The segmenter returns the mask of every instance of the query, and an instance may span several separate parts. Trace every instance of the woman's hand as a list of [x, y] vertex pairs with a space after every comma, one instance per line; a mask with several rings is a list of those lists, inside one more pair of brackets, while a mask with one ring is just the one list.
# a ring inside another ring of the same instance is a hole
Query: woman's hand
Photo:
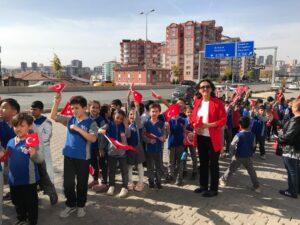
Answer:
[[200, 127], [203, 129], [208, 128], [212, 128], [217, 127], [217, 123], [215, 122], [211, 123], [202, 123], [204, 124]]

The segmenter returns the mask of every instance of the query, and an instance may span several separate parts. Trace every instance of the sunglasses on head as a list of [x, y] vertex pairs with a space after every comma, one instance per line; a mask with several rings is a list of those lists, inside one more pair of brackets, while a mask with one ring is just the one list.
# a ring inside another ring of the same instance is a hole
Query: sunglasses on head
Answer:
[[199, 87], [201, 88], [199, 89], [210, 89], [212, 87], [209, 85], [204, 85]]

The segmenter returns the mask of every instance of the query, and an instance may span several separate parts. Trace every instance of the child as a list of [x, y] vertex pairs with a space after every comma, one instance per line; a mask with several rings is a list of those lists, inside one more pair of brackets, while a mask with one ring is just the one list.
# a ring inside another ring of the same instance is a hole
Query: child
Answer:
[[169, 172], [170, 180], [172, 180], [176, 178], [176, 183], [179, 187], [183, 185], [183, 168], [184, 160], [182, 160], [182, 155], [185, 149], [183, 144], [184, 138], [185, 128], [186, 130], [185, 123], [186, 123], [185, 119], [178, 116], [171, 118], [169, 122], [169, 136], [168, 140], [169, 158]]
[[[108, 157], [107, 153], [108, 151], [107, 146], [104, 145], [104, 143], [101, 143], [101, 137], [102, 136], [98, 137], [99, 141], [99, 166], [101, 170], [101, 176], [102, 174], [101, 180], [101, 184], [97, 185], [94, 185], [92, 189], [96, 192], [107, 192], [109, 187], [107, 183], [108, 179]], [[106, 124], [108, 124], [110, 115], [110, 109], [108, 105], [105, 105], [101, 106], [99, 115], [103, 120], [100, 126], [102, 127], [103, 126]], [[103, 145], [105, 147], [100, 147]]]
[[[64, 180], [63, 186], [66, 199], [66, 208], [60, 213], [60, 217], [64, 218], [68, 217], [71, 213], [75, 212], [77, 206], [77, 217], [84, 217], [86, 213], [84, 208], [87, 200], [88, 181], [89, 171], [90, 147], [91, 143], [97, 141], [97, 124], [90, 118], [86, 115], [87, 101], [83, 96], [75, 96], [71, 98], [70, 103], [72, 112], [75, 116], [69, 117], [62, 116], [57, 114], [59, 105], [61, 101], [61, 93], [56, 94], [54, 104], [51, 111], [51, 119], [64, 125], [67, 127], [67, 136], [64, 148], [63, 147], [64, 163], [64, 170], [63, 174]], [[75, 189], [75, 181], [76, 183], [76, 192]]]
[[241, 117], [239, 121], [240, 127], [240, 131], [234, 138], [231, 144], [231, 149], [233, 152], [233, 156], [229, 167], [224, 174], [220, 179], [220, 186], [226, 186], [228, 181], [236, 170], [242, 165], [246, 168], [253, 184], [253, 188], [256, 192], [260, 192], [259, 184], [255, 170], [253, 166], [252, 156], [253, 154], [253, 147], [255, 142], [253, 133], [248, 130], [250, 125], [250, 117]]
[[[93, 180], [88, 186], [89, 188], [93, 188], [94, 186], [99, 184], [98, 178], [99, 178], [99, 164], [100, 159], [99, 150], [99, 145], [100, 141], [97, 141], [91, 144], [91, 166], [93, 167], [94, 171], [93, 176]], [[104, 125], [103, 118], [99, 115], [100, 111], [100, 102], [95, 100], [89, 102], [89, 107], [88, 109], [89, 113], [88, 113], [90, 118], [96, 122], [98, 127], [100, 127]]]
[[[120, 192], [117, 197], [122, 198], [126, 197], [128, 193], [127, 187], [128, 185], [128, 172], [126, 154], [126, 150], [121, 150], [117, 149], [112, 143], [102, 136], [101, 141], [100, 149], [103, 149], [108, 144], [108, 155], [109, 177], [109, 188], [106, 194], [111, 196], [114, 194], [115, 188], [115, 179], [117, 167], [118, 162], [121, 170], [122, 178], [122, 188]], [[112, 138], [116, 140], [125, 144], [126, 142], [124, 120], [126, 116], [125, 112], [119, 109], [115, 109], [113, 116], [113, 120], [99, 129], [99, 133], [103, 135], [107, 135], [107, 137]]]
[[[141, 132], [142, 134], [142, 126], [140, 118], [139, 109], [139, 105], [136, 101], [135, 103], [135, 107], [128, 110], [129, 114], [128, 116], [129, 120], [129, 125], [126, 119], [125, 121], [126, 133], [127, 141], [128, 145], [133, 146], [138, 152], [127, 151], [128, 174], [128, 190], [130, 190], [143, 191], [144, 187], [144, 173], [143, 162], [145, 161], [144, 152], [141, 139], [142, 139]], [[133, 168], [136, 164], [137, 165], [139, 180], [136, 186], [135, 187], [132, 178], [133, 172]]]
[[27, 222], [31, 225], [36, 225], [38, 218], [38, 206], [37, 183], [39, 180], [39, 175], [37, 165], [37, 163], [43, 163], [43, 158], [39, 153], [36, 148], [30, 147], [26, 147], [26, 135], [28, 135], [32, 127], [33, 121], [32, 117], [25, 113], [20, 113], [13, 118], [12, 122], [16, 136], [16, 137], [10, 140], [7, 145], [7, 150], [12, 152], [8, 160], [9, 168], [9, 181], [11, 197], [12, 201], [15, 206], [16, 212], [17, 214], [18, 224], [22, 224]]
[[39, 151], [42, 155], [44, 159], [44, 162], [38, 165], [38, 168], [40, 176], [39, 186], [44, 192], [44, 194], [48, 195], [50, 199], [51, 205], [57, 204], [58, 198], [54, 184], [54, 174], [52, 160], [50, 145], [50, 141], [52, 136], [52, 122], [46, 117], [42, 115], [44, 107], [43, 103], [40, 101], [34, 101], [31, 105], [31, 113], [34, 118], [33, 130], [37, 132], [39, 136], [40, 140]]
[[[165, 136], [164, 131], [165, 129], [164, 122], [158, 119], [161, 109], [160, 104], [154, 103], [149, 106], [149, 111], [150, 119], [144, 123], [143, 134], [143, 138], [146, 143], [146, 156], [148, 175], [149, 184], [149, 188], [154, 188], [154, 184], [156, 183], [157, 188], [160, 189], [162, 188], [161, 182], [162, 168], [162, 159], [161, 157], [163, 142], [165, 142]], [[146, 133], [151, 134], [157, 137], [155, 139], [147, 137]], [[156, 175], [156, 179], [154, 181], [154, 175]], [[155, 169], [155, 174], [153, 173]]]
[[267, 119], [265, 116], [265, 108], [262, 104], [258, 109], [258, 113], [252, 118], [251, 125], [251, 131], [255, 136], [256, 143], [254, 148], [254, 152], [255, 152], [257, 143], [259, 144], [260, 156], [260, 158], [264, 160], [266, 159], [265, 154], [265, 147], [266, 129], [266, 125]]

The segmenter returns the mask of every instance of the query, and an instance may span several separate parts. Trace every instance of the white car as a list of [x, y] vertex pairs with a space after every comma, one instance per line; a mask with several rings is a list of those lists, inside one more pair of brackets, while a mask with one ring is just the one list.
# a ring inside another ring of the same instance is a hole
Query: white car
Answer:
[[38, 81], [37, 83], [27, 86], [30, 87], [45, 87], [50, 85], [54, 85], [55, 82], [53, 81], [46, 80], [44, 81]]
[[289, 84], [287, 88], [290, 90], [300, 90], [300, 86], [298, 84], [294, 83], [295, 84]]

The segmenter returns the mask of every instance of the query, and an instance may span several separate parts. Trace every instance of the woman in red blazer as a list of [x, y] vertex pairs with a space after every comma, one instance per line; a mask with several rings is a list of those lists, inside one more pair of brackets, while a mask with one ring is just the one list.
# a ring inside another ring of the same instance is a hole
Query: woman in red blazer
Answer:
[[[198, 91], [196, 100], [195, 98], [191, 121], [194, 127], [196, 133], [195, 137], [195, 141], [198, 147], [198, 152], [200, 164], [200, 170], [199, 179], [200, 187], [195, 190], [195, 193], [203, 193], [202, 196], [207, 197], [212, 197], [218, 195], [219, 167], [219, 155], [223, 147], [222, 134], [223, 136], [222, 128], [226, 123], [227, 118], [225, 109], [222, 101], [215, 97], [215, 85], [209, 80], [201, 80], [197, 86]], [[210, 176], [210, 187], [208, 186], [209, 174]]]

